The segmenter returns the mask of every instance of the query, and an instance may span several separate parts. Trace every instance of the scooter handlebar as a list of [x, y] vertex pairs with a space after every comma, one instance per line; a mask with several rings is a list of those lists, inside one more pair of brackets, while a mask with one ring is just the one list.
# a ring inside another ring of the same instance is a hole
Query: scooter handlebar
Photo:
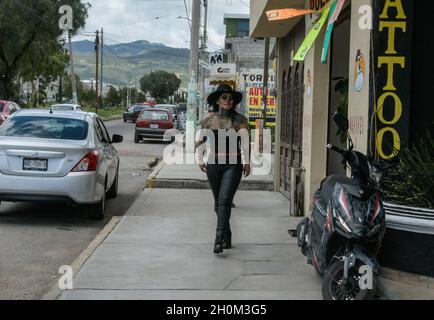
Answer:
[[345, 151], [331, 144], [329, 144], [328, 143], [327, 148], [330, 150], [343, 154], [345, 153]]

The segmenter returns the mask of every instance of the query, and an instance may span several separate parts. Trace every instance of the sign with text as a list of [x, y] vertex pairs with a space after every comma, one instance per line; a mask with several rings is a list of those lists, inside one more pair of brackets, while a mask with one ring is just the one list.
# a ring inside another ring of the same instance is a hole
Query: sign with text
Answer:
[[237, 76], [237, 68], [236, 64], [228, 63], [222, 63], [220, 64], [216, 64], [212, 65], [211, 72], [211, 78], [220, 80], [224, 80], [229, 78], [231, 79]]
[[374, 24], [374, 65], [375, 85], [376, 89], [374, 102], [377, 125], [375, 131], [371, 133], [375, 142], [376, 150], [375, 154], [382, 159], [393, 159], [396, 155], [394, 151], [399, 151], [402, 145], [408, 143], [410, 114], [410, 104], [412, 45], [412, 40], [414, 5], [413, 0], [379, 0], [373, 2]]
[[[263, 92], [263, 88], [253, 87], [248, 87], [247, 90], [248, 95], [246, 100], [247, 102], [247, 110], [248, 120], [251, 125], [255, 125], [257, 119], [262, 119], [263, 115], [262, 114], [263, 109], [262, 108]], [[276, 101], [275, 97], [270, 95], [270, 90], [268, 90], [267, 101], [267, 121], [266, 126], [275, 126], [276, 116]]]

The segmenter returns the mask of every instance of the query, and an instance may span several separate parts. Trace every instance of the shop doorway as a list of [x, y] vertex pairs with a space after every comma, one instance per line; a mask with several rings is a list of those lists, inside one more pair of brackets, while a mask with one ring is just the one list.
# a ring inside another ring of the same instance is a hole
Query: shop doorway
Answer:
[[[338, 110], [347, 112], [348, 108], [348, 83], [353, 83], [352, 79], [349, 79], [350, 51], [351, 20], [351, 7], [347, 6], [342, 12], [339, 19], [335, 24], [331, 42], [330, 55], [329, 59], [330, 63], [330, 84], [328, 116], [328, 142], [341, 148], [345, 148], [347, 145], [346, 137], [338, 134], [338, 129], [332, 118], [333, 113]], [[340, 154], [333, 152], [328, 152], [327, 159], [327, 175], [334, 174], [345, 174], [346, 172], [342, 163], [342, 158]]]
[[[292, 205], [291, 207], [294, 215], [299, 211], [302, 206], [300, 201], [301, 197], [297, 190], [301, 190], [302, 145], [304, 82], [304, 63], [293, 61], [286, 66], [282, 79], [281, 130], [280, 167], [280, 189], [281, 193], [291, 200]], [[291, 61], [292, 55], [299, 48], [305, 37], [305, 22], [302, 20], [284, 40], [284, 50], [285, 54], [284, 61]]]

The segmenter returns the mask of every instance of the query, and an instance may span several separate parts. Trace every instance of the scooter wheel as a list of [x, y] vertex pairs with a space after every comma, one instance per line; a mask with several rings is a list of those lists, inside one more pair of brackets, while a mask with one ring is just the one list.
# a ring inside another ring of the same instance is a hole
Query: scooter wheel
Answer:
[[369, 300], [373, 297], [375, 289], [375, 279], [373, 279], [374, 288], [370, 289], [361, 289], [359, 285], [359, 280], [361, 276], [358, 272], [360, 265], [350, 269], [349, 272], [347, 284], [344, 284], [343, 278], [344, 270], [344, 261], [335, 261], [326, 272], [323, 280], [322, 291], [324, 300]]

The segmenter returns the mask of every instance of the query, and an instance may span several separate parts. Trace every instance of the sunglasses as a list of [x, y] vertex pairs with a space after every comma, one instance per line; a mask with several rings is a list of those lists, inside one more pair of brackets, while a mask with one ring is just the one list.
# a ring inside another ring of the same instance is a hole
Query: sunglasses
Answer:
[[222, 94], [221, 99], [225, 101], [227, 100], [232, 101], [234, 100], [234, 97], [230, 95], [223, 95]]

